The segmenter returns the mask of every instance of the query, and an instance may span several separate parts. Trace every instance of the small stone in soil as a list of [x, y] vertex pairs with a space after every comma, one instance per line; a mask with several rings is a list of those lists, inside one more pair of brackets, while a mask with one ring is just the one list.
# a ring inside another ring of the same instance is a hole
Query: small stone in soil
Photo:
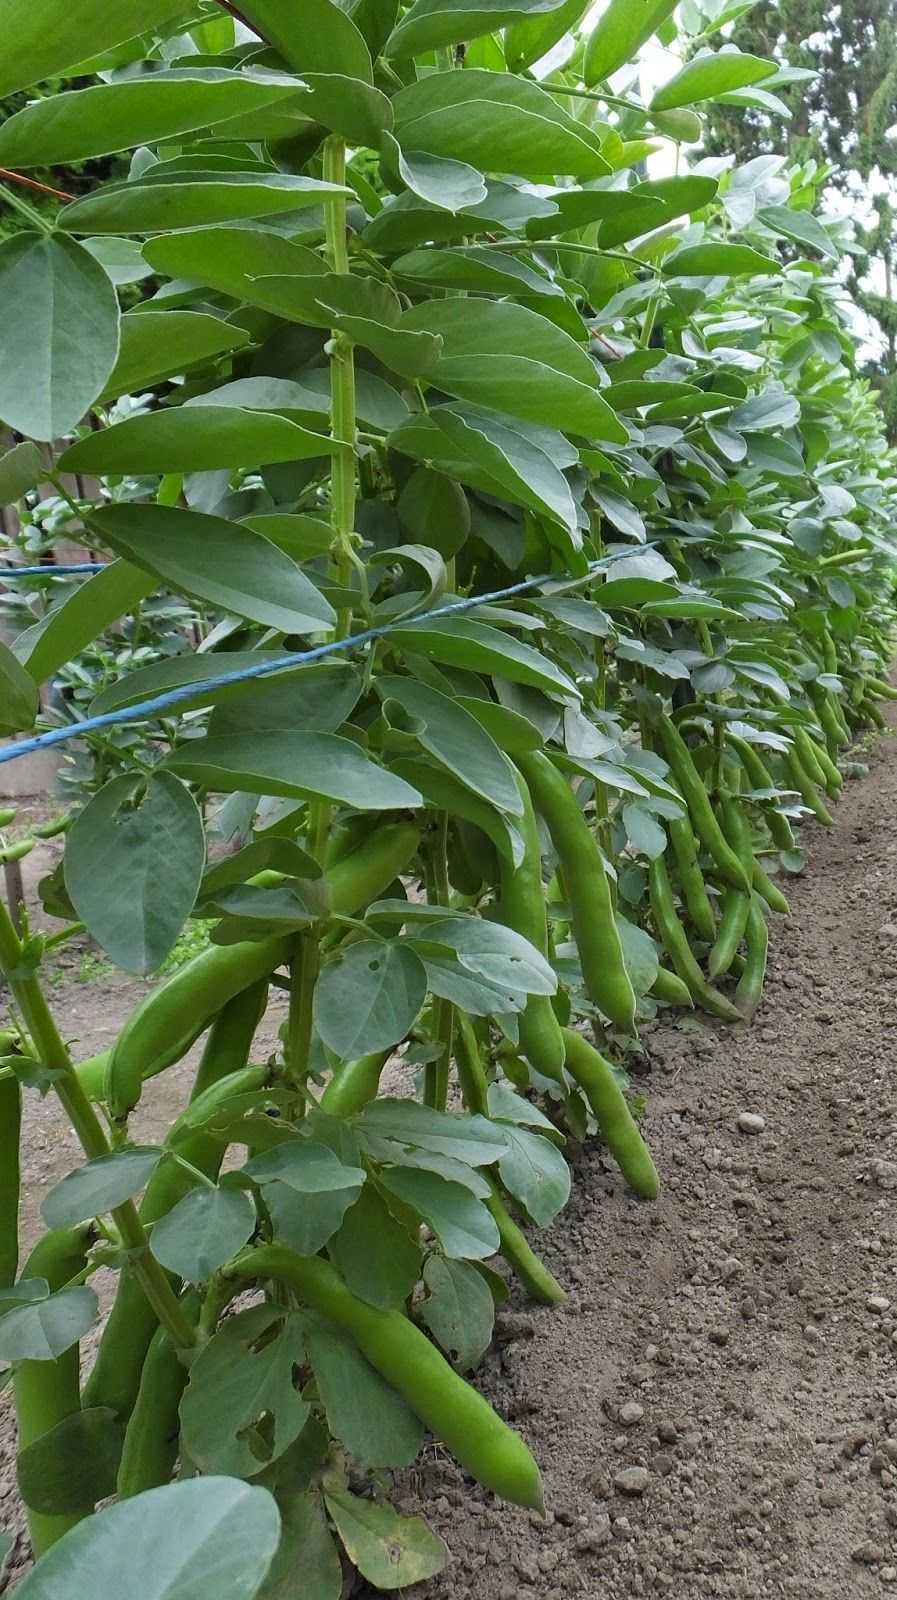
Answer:
[[885, 1553], [883, 1548], [871, 1542], [867, 1542], [855, 1548], [851, 1553], [852, 1560], [862, 1565], [878, 1565], [884, 1561]]
[[747, 1112], [743, 1112], [738, 1115], [737, 1125], [740, 1132], [751, 1135], [758, 1135], [764, 1131], [766, 1124], [765, 1118], [759, 1114]]
[[642, 1420], [644, 1416], [644, 1407], [636, 1402], [631, 1401], [625, 1403], [619, 1410], [619, 1421], [625, 1427], [632, 1427]]
[[634, 1497], [641, 1496], [646, 1490], [649, 1480], [648, 1470], [642, 1466], [633, 1466], [621, 1470], [614, 1476], [614, 1484], [623, 1494]]
[[891, 1301], [882, 1295], [873, 1295], [868, 1297], [866, 1304], [866, 1309], [871, 1312], [876, 1313], [885, 1313], [890, 1307]]

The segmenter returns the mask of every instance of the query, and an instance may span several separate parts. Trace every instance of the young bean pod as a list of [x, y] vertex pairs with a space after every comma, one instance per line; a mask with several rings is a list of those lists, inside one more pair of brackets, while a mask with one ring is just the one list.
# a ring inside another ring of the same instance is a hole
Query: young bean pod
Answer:
[[608, 877], [597, 844], [566, 778], [541, 751], [518, 757], [518, 763], [536, 806], [544, 817], [560, 860], [586, 991], [593, 1003], [617, 1026], [631, 1033], [635, 1019], [635, 996], [625, 964]]
[[334, 1268], [320, 1257], [302, 1257], [283, 1246], [274, 1244], [250, 1250], [227, 1272], [242, 1279], [273, 1279], [294, 1292], [300, 1302], [320, 1312], [350, 1336], [375, 1370], [394, 1387], [438, 1439], [442, 1441], [464, 1469], [488, 1489], [512, 1503], [542, 1511], [544, 1503], [540, 1472], [525, 1442], [503, 1422], [483, 1396], [457, 1374], [426, 1336], [399, 1311], [385, 1311], [371, 1306], [352, 1294]]
[[660, 966], [656, 977], [649, 992], [653, 998], [665, 1004], [693, 1008], [694, 1002], [691, 993], [685, 983], [674, 973]]
[[[500, 878], [500, 895], [497, 912], [500, 921], [529, 940], [542, 955], [547, 956], [549, 951], [545, 893], [542, 876], [541, 848], [535, 814], [529, 790], [522, 777], [517, 773], [517, 784], [524, 810], [518, 826], [524, 839], [524, 858], [516, 870], [504, 855], [499, 858]], [[536, 1071], [549, 1078], [562, 1083], [564, 1047], [559, 1024], [548, 995], [530, 994], [518, 1021], [520, 1049]]]
[[[758, 790], [774, 790], [779, 787], [755, 747], [741, 737], [728, 732], [727, 739], [731, 747], [739, 757], [751, 787]], [[794, 835], [788, 818], [774, 808], [764, 809], [763, 815], [773, 841], [780, 850], [791, 850], [795, 848]]]
[[676, 913], [672, 890], [664, 859], [661, 855], [652, 862], [649, 871], [649, 886], [652, 910], [657, 931], [677, 974], [697, 1002], [706, 1010], [724, 1020], [734, 1022], [742, 1020], [739, 1012], [726, 998], [707, 981], [691, 950], [683, 928]]
[[523, 1231], [510, 1214], [497, 1183], [490, 1177], [491, 1193], [485, 1202], [498, 1228], [501, 1244], [501, 1254], [530, 1296], [540, 1304], [553, 1305], [562, 1303], [566, 1297], [565, 1291], [531, 1247]]
[[18, 1079], [12, 1075], [4, 1080], [0, 1080], [0, 1287], [7, 1287], [15, 1282], [18, 1264], [19, 1244], [21, 1089]]
[[[20, 1452], [80, 1409], [79, 1346], [73, 1345], [55, 1360], [22, 1360], [14, 1363], [13, 1389]], [[81, 1272], [86, 1265], [89, 1231], [81, 1227], [47, 1232], [38, 1242], [24, 1263], [22, 1278], [45, 1278], [52, 1293], [62, 1288]], [[32, 1547], [36, 1558], [43, 1554], [87, 1513], [55, 1514], [34, 1511], [26, 1507]]]
[[695, 765], [690, 751], [672, 721], [667, 717], [660, 717], [658, 730], [664, 754], [687, 807], [692, 824], [724, 880], [733, 887], [748, 891], [751, 884], [743, 866], [725, 838], [713, 810], [703, 781]]
[[716, 924], [713, 907], [709, 898], [698, 860], [698, 844], [687, 814], [681, 818], [671, 818], [668, 823], [668, 832], [676, 860], [679, 886], [692, 926], [699, 937], [711, 944], [716, 937]]
[[800, 795], [804, 803], [820, 822], [827, 826], [833, 826], [833, 819], [821, 798], [811, 778], [800, 760], [796, 747], [792, 746], [785, 754], [784, 759], [790, 782]]
[[760, 1002], [764, 984], [768, 947], [768, 928], [766, 916], [757, 895], [753, 895], [746, 930], [747, 953], [744, 968], [736, 989], [736, 1004], [747, 1019], [752, 1018]]
[[771, 909], [783, 915], [790, 915], [790, 907], [786, 898], [780, 889], [768, 876], [758, 860], [754, 860], [753, 887]]
[[659, 1180], [655, 1165], [631, 1112], [611, 1066], [578, 1031], [565, 1027], [566, 1067], [585, 1094], [606, 1143], [628, 1185], [642, 1198], [655, 1199], [659, 1192]]
[[382, 1072], [391, 1054], [390, 1049], [370, 1054], [338, 1066], [324, 1090], [319, 1103], [320, 1109], [329, 1115], [347, 1117], [356, 1113], [376, 1097]]
[[126, 1426], [123, 1449], [117, 1476], [118, 1499], [125, 1499], [170, 1482], [178, 1457], [179, 1427], [179, 1406], [188, 1376], [187, 1368], [181, 1361], [166, 1331], [158, 1327], [149, 1346], [142, 1369], [136, 1401]]
[[727, 972], [731, 966], [744, 934], [750, 907], [750, 896], [741, 890], [729, 889], [724, 894], [722, 914], [716, 939], [708, 957], [708, 975], [713, 979]]

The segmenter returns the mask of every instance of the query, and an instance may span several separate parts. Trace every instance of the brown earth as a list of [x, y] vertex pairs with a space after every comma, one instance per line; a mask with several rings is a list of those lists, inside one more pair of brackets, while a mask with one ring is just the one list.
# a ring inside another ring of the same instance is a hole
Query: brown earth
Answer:
[[[833, 831], [808, 826], [809, 872], [788, 885], [793, 914], [774, 928], [768, 988], [754, 1027], [733, 1030], [693, 1016], [662, 1022], [645, 1035], [646, 1132], [665, 1183], [658, 1205], [631, 1200], [598, 1148], [579, 1155], [572, 1204], [539, 1244], [550, 1267], [571, 1292], [563, 1308], [543, 1311], [516, 1299], [499, 1317], [497, 1340], [478, 1377], [496, 1406], [524, 1432], [544, 1468], [547, 1519], [503, 1507], [480, 1493], [440, 1451], [431, 1449], [397, 1487], [405, 1509], [426, 1511], [453, 1553], [446, 1575], [411, 1592], [426, 1600], [627, 1600], [636, 1596], [829, 1599], [897, 1594], [897, 1101], [892, 1065], [897, 1025], [897, 742], [888, 737], [870, 753], [870, 775], [847, 784]], [[134, 997], [134, 986], [117, 981], [82, 984], [70, 974], [50, 996], [80, 1055], [105, 1046]], [[45, 1189], [73, 1164], [75, 1149], [50, 1104], [33, 1105], [25, 1158], [30, 1220]], [[0, 1408], [0, 1529], [21, 1530], [12, 1469], [14, 1424]], [[184, 1095], [179, 1070], [163, 1079], [137, 1136], [159, 1137]], [[279, 1014], [264, 1024], [273, 1044]]]

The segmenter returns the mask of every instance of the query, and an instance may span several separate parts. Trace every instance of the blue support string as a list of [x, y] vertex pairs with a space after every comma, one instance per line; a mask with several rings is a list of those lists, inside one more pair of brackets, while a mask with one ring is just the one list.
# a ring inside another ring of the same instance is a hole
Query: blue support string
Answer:
[[108, 562], [86, 562], [73, 564], [38, 565], [29, 567], [0, 567], [0, 582], [25, 577], [75, 575], [93, 574], [104, 569]]
[[386, 636], [403, 627], [413, 627], [435, 619], [462, 614], [488, 604], [493, 604], [547, 584], [570, 588], [586, 582], [607, 564], [591, 563], [585, 574], [575, 577], [569, 574], [546, 574], [526, 579], [504, 588], [450, 602], [421, 613], [413, 613], [352, 635], [300, 652], [294, 652], [239, 670], [235, 670], [176, 688], [142, 702], [94, 717], [0, 748], [0, 765], [102, 729], [161, 715], [173, 707], [211, 691], [270, 675], [288, 668], [310, 664], [356, 648]]

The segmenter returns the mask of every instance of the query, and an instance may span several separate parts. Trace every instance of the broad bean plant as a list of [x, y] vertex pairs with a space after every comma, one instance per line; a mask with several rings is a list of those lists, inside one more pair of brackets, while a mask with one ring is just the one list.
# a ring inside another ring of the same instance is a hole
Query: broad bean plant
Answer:
[[[823, 169], [699, 156], [702, 105], [778, 108], [788, 73], [725, 42], [737, 5], [610, 0], [594, 25], [586, 0], [107, 0], [96, 6], [0, 0], [0, 96], [33, 86], [34, 97], [0, 127], [3, 194], [23, 226], [0, 245], [0, 418], [19, 440], [0, 462], [4, 502], [72, 473], [101, 487], [76, 509], [107, 564], [0, 652], [0, 730], [28, 737], [42, 685], [160, 590], [222, 617], [200, 649], [124, 672], [86, 707], [91, 725], [141, 728], [115, 775], [66, 821], [64, 863], [42, 889], [57, 932], [0, 926], [9, 1011], [0, 1072], [0, 1358], [10, 1367], [19, 1431], [18, 1479], [37, 1560], [22, 1600], [111, 1595], [338, 1600], [352, 1565], [376, 1588], [395, 1589], [438, 1572], [447, 1552], [425, 1523], [390, 1507], [388, 1472], [411, 1464], [428, 1432], [486, 1489], [523, 1508], [543, 1506], [538, 1462], [474, 1385], [496, 1309], [513, 1290], [550, 1305], [564, 1298], [536, 1246], [569, 1197], [571, 1146], [598, 1137], [634, 1194], [650, 1204], [659, 1178], [626, 1090], [626, 1055], [658, 1009], [699, 1007], [721, 1026], [743, 1027], [761, 1001], [769, 936], [816, 821], [829, 825], [850, 741], [880, 724], [891, 645], [897, 475], [872, 392], [855, 374], [857, 339], [842, 281], [846, 223], [825, 218]], [[41, 981], [47, 947], [84, 928], [126, 973], [157, 973], [191, 917], [209, 929], [208, 948], [142, 999], [107, 1054], [75, 1060]], [[43, 1201], [44, 1234], [19, 1247], [19, 1122], [31, 1095], [54, 1097], [84, 1156]], [[202, 1051], [180, 1114], [161, 1144], [137, 1142], [128, 1119], [201, 1037]], [[67, 198], [65, 167], [123, 155], [128, 176]], [[649, 99], [639, 93], [638, 52], [656, 34], [668, 48], [669, 73]], [[98, 1269], [119, 1274], [92, 1366], [82, 1374], [78, 1347], [98, 1322]], [[287, 995], [277, 1051], [257, 1042], [273, 990]], [[52, 208], [28, 201], [32, 172], [56, 174]]]

